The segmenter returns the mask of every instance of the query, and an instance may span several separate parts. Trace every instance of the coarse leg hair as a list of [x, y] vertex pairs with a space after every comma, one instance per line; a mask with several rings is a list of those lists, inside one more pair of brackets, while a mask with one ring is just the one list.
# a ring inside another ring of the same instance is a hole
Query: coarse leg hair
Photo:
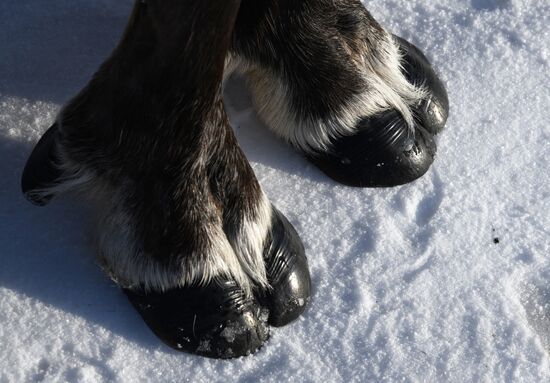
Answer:
[[433, 161], [435, 150], [433, 136], [443, 128], [448, 112], [448, 101], [444, 87], [421, 52], [405, 41], [389, 33], [377, 23], [359, 0], [244, 0], [237, 21], [231, 50], [226, 63], [226, 76], [235, 70], [245, 75], [254, 101], [257, 113], [274, 132], [297, 148], [324, 171], [338, 181], [353, 186], [391, 186], [412, 181], [426, 172]]
[[[22, 179], [23, 191], [31, 201], [42, 205], [61, 192], [76, 191], [91, 204], [96, 215], [97, 253], [105, 270], [123, 289], [154, 332], [173, 347], [212, 357], [234, 357], [254, 352], [268, 336], [260, 315], [261, 308], [256, 296], [261, 296], [263, 305], [271, 310], [270, 324], [282, 326], [300, 315], [309, 296], [309, 275], [301, 242], [291, 225], [267, 200], [235, 138], [227, 119], [221, 94], [224, 65], [240, 0], [137, 0], [121, 42], [84, 89], [63, 108], [54, 124], [38, 143], [27, 164]], [[290, 288], [286, 281], [297, 273], [302, 279]], [[231, 329], [232, 337], [221, 336], [224, 328]], [[197, 330], [196, 317], [202, 318], [201, 331]], [[287, 300], [278, 305], [283, 294]]]

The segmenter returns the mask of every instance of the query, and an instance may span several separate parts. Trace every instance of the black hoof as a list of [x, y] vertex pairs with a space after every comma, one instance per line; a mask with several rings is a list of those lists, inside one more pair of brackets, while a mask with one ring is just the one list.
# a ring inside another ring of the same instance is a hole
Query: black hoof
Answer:
[[52, 186], [62, 175], [61, 171], [57, 165], [57, 159], [55, 153], [55, 146], [58, 139], [59, 132], [56, 125], [53, 125], [42, 137], [36, 145], [27, 162], [24, 169], [21, 181], [21, 186], [23, 194], [34, 204], [42, 206], [47, 204], [54, 195], [40, 194], [36, 192]]
[[423, 85], [428, 92], [428, 97], [422, 101], [419, 105], [413, 108], [420, 122], [430, 133], [435, 134], [439, 133], [445, 126], [449, 112], [449, 103], [446, 88], [435, 72], [431, 64], [426, 57], [418, 48], [402, 38], [394, 36], [404, 56], [403, 68], [408, 81], [413, 84], [418, 85]]
[[276, 327], [285, 326], [299, 317], [305, 310], [310, 298], [311, 282], [307, 260], [302, 243], [296, 231], [283, 214], [274, 208], [272, 229], [265, 252], [265, 259], [268, 279], [272, 288], [265, 296], [260, 298], [262, 302], [269, 310], [269, 324]]
[[310, 154], [309, 159], [319, 167], [328, 176], [345, 185], [359, 187], [389, 187], [409, 183], [425, 174], [433, 162], [436, 151], [436, 145], [432, 135], [421, 126], [417, 124], [414, 135], [410, 131], [403, 119], [397, 111], [391, 110], [378, 115], [362, 120], [358, 128], [358, 133], [351, 136], [343, 136], [334, 141], [329, 152]]
[[223, 359], [235, 358], [250, 355], [259, 349], [270, 335], [266, 321], [267, 314], [254, 299], [247, 299], [243, 291], [232, 281], [214, 281], [204, 287], [190, 287], [170, 290], [163, 293], [148, 293], [125, 289], [124, 291], [134, 306], [154, 333], [168, 345], [177, 350], [208, 357]]

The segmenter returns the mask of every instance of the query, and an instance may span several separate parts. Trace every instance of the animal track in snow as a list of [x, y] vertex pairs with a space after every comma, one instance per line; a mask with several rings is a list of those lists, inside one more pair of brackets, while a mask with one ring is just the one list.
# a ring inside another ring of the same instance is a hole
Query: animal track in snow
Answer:
[[416, 183], [406, 187], [399, 191], [393, 200], [394, 209], [401, 212], [409, 221], [414, 222], [420, 227], [427, 226], [437, 213], [445, 197], [444, 186], [442, 181], [437, 173], [433, 170], [431, 182], [427, 180], [427, 176]]
[[356, 242], [351, 246], [350, 250], [350, 254], [363, 254], [375, 252], [376, 248], [377, 236], [373, 228], [377, 227], [375, 222], [370, 221], [368, 225], [361, 221], [357, 221], [355, 224], [354, 230], [356, 237]]
[[500, 9], [504, 9], [509, 8], [512, 4], [511, 0], [472, 0], [471, 3], [472, 7], [476, 10], [480, 10], [493, 11]]
[[536, 334], [546, 351], [550, 353], [550, 287], [545, 283], [538, 281], [527, 284], [522, 293], [522, 303], [524, 307], [527, 320], [531, 328]]
[[47, 373], [50, 368], [50, 362], [46, 359], [41, 359], [38, 364], [36, 372], [30, 381], [35, 382], [43, 382], [45, 379]]
[[444, 198], [444, 191], [443, 184], [438, 174], [434, 170], [432, 179], [433, 189], [430, 193], [426, 194], [418, 203], [416, 209], [415, 217], [416, 221], [419, 226], [424, 226], [428, 224], [437, 213], [442, 202]]
[[431, 252], [427, 257], [423, 257], [417, 260], [410, 270], [406, 272], [403, 276], [403, 280], [408, 283], [412, 282], [416, 279], [424, 272], [430, 269], [434, 263], [434, 256]]

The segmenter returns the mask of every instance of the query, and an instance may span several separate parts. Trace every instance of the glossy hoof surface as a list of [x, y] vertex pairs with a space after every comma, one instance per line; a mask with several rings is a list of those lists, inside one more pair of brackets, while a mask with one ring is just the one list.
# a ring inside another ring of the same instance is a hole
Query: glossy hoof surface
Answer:
[[124, 291], [134, 306], [154, 333], [168, 345], [177, 350], [212, 358], [227, 359], [250, 355], [257, 351], [269, 337], [269, 330], [266, 322], [267, 314], [255, 300], [246, 298], [244, 292], [232, 281], [214, 281], [204, 287], [190, 287], [170, 290], [163, 293], [148, 293], [125, 289]]
[[402, 38], [394, 36], [403, 54], [403, 69], [409, 82], [416, 85], [423, 85], [428, 92], [428, 97], [422, 101], [419, 105], [413, 108], [419, 120], [419, 123], [429, 132], [433, 134], [438, 134], [445, 126], [449, 113], [449, 103], [447, 91], [443, 83], [437, 75], [431, 64], [426, 57], [418, 48]]
[[311, 282], [308, 264], [303, 245], [296, 231], [283, 214], [274, 209], [272, 230], [266, 246], [265, 257], [268, 279], [272, 288], [265, 296], [260, 298], [262, 303], [269, 309], [269, 324], [276, 327], [284, 326], [297, 319], [305, 310], [310, 298], [311, 290]]
[[336, 181], [345, 185], [359, 187], [390, 187], [404, 184], [414, 181], [426, 173], [433, 162], [436, 152], [436, 144], [433, 137], [444, 128], [449, 114], [449, 103], [446, 89], [426, 57], [418, 48], [402, 38], [394, 36], [403, 55], [403, 71], [409, 82], [424, 87], [428, 96], [412, 108], [416, 121], [414, 134], [410, 132], [406, 124], [397, 111], [391, 110], [372, 117], [365, 118], [357, 125], [357, 134], [336, 138], [328, 151], [309, 154], [308, 158], [320, 168], [323, 172]]
[[55, 146], [58, 139], [59, 132], [56, 125], [53, 125], [42, 137], [35, 146], [25, 166], [21, 181], [21, 188], [23, 193], [29, 201], [40, 206], [46, 205], [52, 197], [51, 195], [39, 195], [32, 193], [53, 185], [62, 175], [61, 170], [56, 166], [57, 160], [55, 153]]
[[413, 181], [425, 174], [433, 162], [436, 152], [436, 145], [432, 135], [421, 126], [416, 126], [414, 134], [411, 133], [405, 122], [397, 111], [391, 110], [379, 115], [362, 120], [359, 125], [357, 134], [350, 136], [343, 136], [334, 141], [329, 152], [310, 154], [309, 159], [331, 178], [345, 185], [359, 187], [389, 187], [405, 184]]

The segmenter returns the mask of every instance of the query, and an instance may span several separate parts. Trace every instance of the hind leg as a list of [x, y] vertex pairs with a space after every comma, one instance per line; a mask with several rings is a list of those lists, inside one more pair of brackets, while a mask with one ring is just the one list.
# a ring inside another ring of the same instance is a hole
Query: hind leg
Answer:
[[448, 102], [445, 88], [422, 53], [409, 43], [388, 33], [372, 17], [359, 0], [309, 0], [298, 2], [287, 0], [245, 0], [240, 8], [227, 68], [235, 68], [246, 76], [259, 115], [273, 131], [296, 147], [329, 176], [342, 183], [354, 186], [392, 186], [410, 182], [424, 174], [433, 162], [436, 150], [434, 135], [444, 127], [448, 112]]

